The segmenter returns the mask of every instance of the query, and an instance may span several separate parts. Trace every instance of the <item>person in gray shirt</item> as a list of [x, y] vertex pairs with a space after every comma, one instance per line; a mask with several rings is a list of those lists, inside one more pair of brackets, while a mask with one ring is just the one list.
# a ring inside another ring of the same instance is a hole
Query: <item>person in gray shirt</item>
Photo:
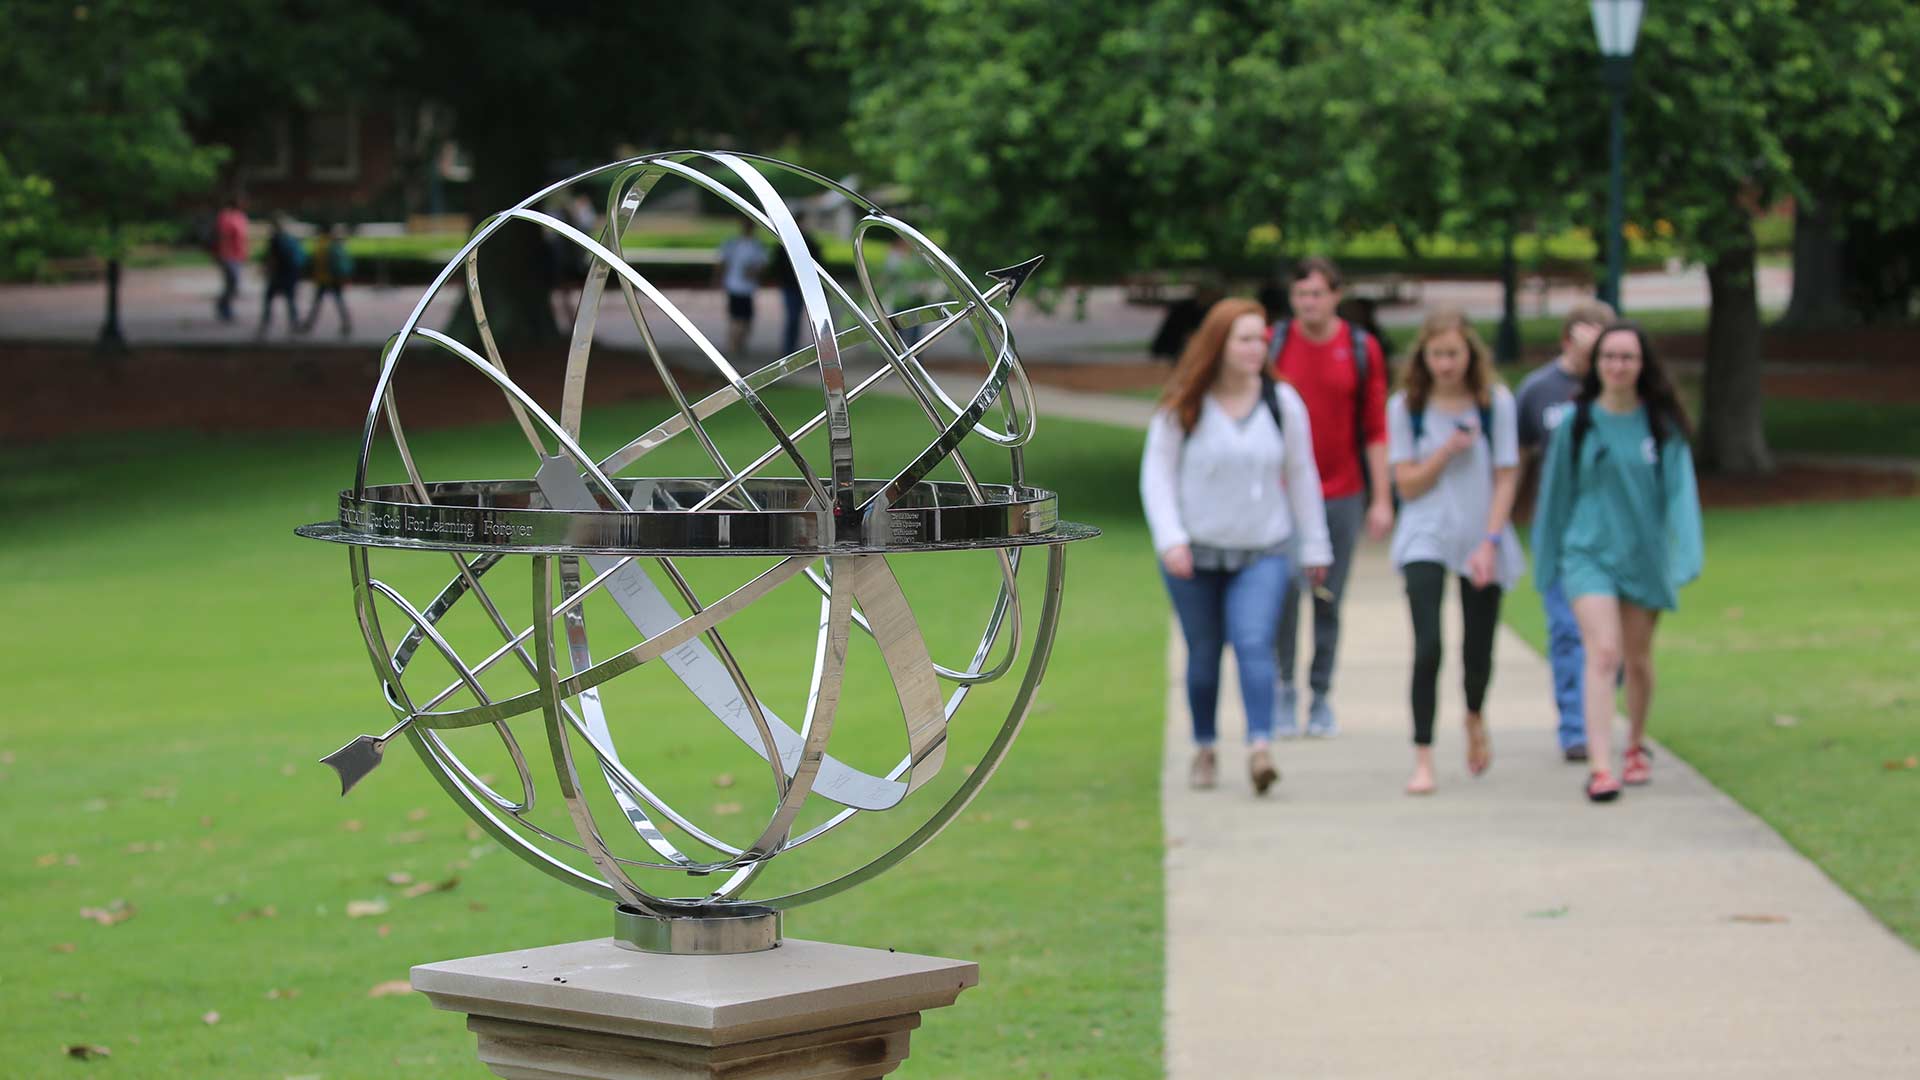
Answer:
[[1410, 691], [1416, 764], [1405, 790], [1412, 795], [1429, 795], [1435, 788], [1432, 747], [1441, 651], [1441, 607], [1447, 577], [1458, 577], [1464, 625], [1462, 659], [1466, 699], [1467, 770], [1477, 777], [1490, 766], [1493, 752], [1481, 710], [1492, 675], [1493, 646], [1502, 595], [1524, 572], [1524, 556], [1510, 521], [1519, 473], [1515, 402], [1494, 369], [1490, 352], [1461, 311], [1437, 310], [1427, 317], [1405, 368], [1402, 389], [1388, 402], [1389, 456], [1395, 485], [1403, 500], [1392, 541], [1391, 558], [1404, 579], [1416, 644]]
[[[1564, 418], [1590, 366], [1592, 346], [1602, 328], [1616, 318], [1613, 307], [1596, 299], [1574, 305], [1563, 322], [1560, 354], [1550, 363], [1534, 371], [1522, 382], [1516, 395], [1518, 418], [1518, 443], [1529, 473], [1535, 473], [1552, 429]], [[1561, 586], [1557, 581], [1542, 592], [1549, 633], [1549, 658], [1553, 673], [1558, 714], [1558, 741], [1565, 758], [1569, 763], [1586, 762], [1583, 692], [1584, 655], [1578, 626]]]

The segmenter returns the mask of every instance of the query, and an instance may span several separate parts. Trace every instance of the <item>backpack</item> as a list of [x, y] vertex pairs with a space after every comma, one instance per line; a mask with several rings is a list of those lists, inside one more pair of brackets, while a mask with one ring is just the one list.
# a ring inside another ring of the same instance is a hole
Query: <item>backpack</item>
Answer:
[[[1363, 481], [1363, 491], [1371, 495], [1372, 475], [1366, 464], [1365, 410], [1370, 361], [1368, 348], [1369, 334], [1357, 324], [1348, 319], [1347, 324], [1350, 334], [1350, 349], [1356, 373], [1356, 382], [1354, 427], [1356, 455]], [[1266, 367], [1269, 373], [1274, 371], [1289, 339], [1291, 319], [1280, 319], [1273, 325]]]
[[[1281, 408], [1277, 393], [1278, 382], [1269, 370], [1263, 370], [1261, 374], [1261, 397], [1277, 429], [1282, 434], [1284, 442], [1284, 425]], [[1183, 438], [1191, 438], [1192, 433], [1188, 430]]]
[[[1492, 410], [1490, 406], [1481, 405], [1477, 407], [1480, 421], [1480, 433], [1487, 439], [1490, 450], [1492, 445]], [[1409, 418], [1415, 445], [1423, 438], [1425, 414], [1423, 409], [1416, 411], [1409, 410]]]
[[327, 255], [329, 273], [336, 283], [344, 283], [351, 278], [353, 271], [353, 260], [343, 238], [337, 238], [330, 242]]

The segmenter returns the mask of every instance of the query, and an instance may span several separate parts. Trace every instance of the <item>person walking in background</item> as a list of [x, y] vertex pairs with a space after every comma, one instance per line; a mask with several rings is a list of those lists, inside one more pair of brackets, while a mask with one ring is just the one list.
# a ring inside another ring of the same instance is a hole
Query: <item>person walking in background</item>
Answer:
[[336, 223], [324, 231], [316, 241], [316, 250], [312, 252], [314, 289], [310, 299], [308, 316], [301, 330], [309, 333], [317, 322], [323, 300], [330, 294], [335, 301], [340, 321], [340, 336], [347, 337], [351, 332], [351, 318], [344, 300], [344, 286], [351, 278], [353, 268], [351, 254], [348, 248], [346, 227]]
[[[1590, 770], [1585, 792], [1593, 802], [1615, 800], [1623, 785], [1645, 784], [1651, 780], [1651, 758], [1644, 741], [1654, 685], [1652, 644], [1659, 613], [1676, 608], [1678, 589], [1698, 576], [1704, 559], [1701, 520], [1686, 415], [1644, 332], [1636, 324], [1616, 322], [1601, 330], [1571, 414], [1550, 435], [1534, 529], [1535, 580], [1543, 593], [1556, 583], [1565, 591], [1579, 625], [1585, 654], [1584, 713]], [[1615, 681], [1623, 667], [1630, 734], [1618, 780], [1613, 773], [1610, 753]]]
[[[1375, 540], [1386, 538], [1394, 518], [1388, 483], [1385, 413], [1386, 379], [1384, 355], [1378, 341], [1335, 315], [1343, 280], [1332, 260], [1309, 256], [1294, 267], [1288, 292], [1293, 318], [1274, 323], [1269, 354], [1273, 373], [1296, 389], [1309, 412], [1333, 558], [1323, 587], [1313, 590], [1313, 653], [1308, 680], [1313, 696], [1306, 729], [1309, 736], [1332, 737], [1338, 730], [1330, 698], [1340, 630], [1340, 606], [1362, 524]], [[1290, 583], [1282, 605], [1277, 647], [1276, 734], [1286, 738], [1299, 734], [1295, 663], [1301, 589], [1297, 580]]]
[[298, 331], [301, 325], [297, 311], [296, 288], [305, 266], [306, 258], [305, 251], [299, 240], [291, 234], [285, 214], [275, 214], [263, 259], [263, 266], [266, 284], [257, 336], [263, 339], [268, 333], [274, 299], [278, 296], [285, 298], [289, 331]]
[[[1601, 328], [1615, 319], [1614, 308], [1601, 300], [1586, 300], [1572, 307], [1561, 327], [1559, 356], [1524, 379], [1516, 393], [1519, 443], [1529, 482], [1522, 484], [1523, 494], [1537, 491], [1537, 469], [1550, 431], [1566, 416], [1591, 365], [1591, 347]], [[1548, 628], [1549, 652], [1558, 717], [1557, 737], [1564, 759], [1571, 764], [1589, 760], [1584, 723], [1583, 686], [1584, 654], [1581, 648], [1579, 625], [1558, 582], [1541, 592]]]
[[1307, 578], [1320, 583], [1332, 561], [1308, 412], [1295, 390], [1273, 379], [1266, 366], [1266, 316], [1263, 308], [1249, 299], [1225, 299], [1214, 305], [1186, 346], [1149, 425], [1141, 467], [1140, 490], [1153, 543], [1187, 645], [1186, 687], [1196, 751], [1189, 778], [1196, 788], [1211, 788], [1217, 780], [1216, 718], [1222, 645], [1233, 645], [1248, 728], [1249, 776], [1256, 792], [1264, 794], [1279, 777], [1270, 753], [1274, 686], [1274, 636], [1280, 600], [1292, 574], [1289, 547], [1296, 543]]
[[767, 261], [765, 249], [755, 235], [756, 225], [750, 220], [741, 220], [739, 234], [728, 239], [717, 251], [716, 280], [726, 294], [729, 331], [728, 352], [730, 357], [743, 356], [754, 314], [754, 296], [759, 276]]
[[249, 256], [248, 247], [248, 220], [238, 196], [229, 196], [216, 216], [212, 241], [213, 253], [221, 272], [222, 290], [215, 303], [216, 314], [221, 323], [233, 322], [233, 302], [239, 294], [240, 279]]
[[[776, 244], [767, 277], [780, 287], [783, 304], [783, 327], [781, 356], [788, 356], [799, 348], [800, 322], [803, 309], [801, 288], [799, 278], [783, 244]], [[801, 225], [800, 232], [809, 255], [818, 263], [821, 257], [818, 245], [810, 230]]]
[[1441, 309], [1426, 317], [1405, 369], [1401, 389], [1388, 403], [1389, 459], [1401, 503], [1390, 554], [1403, 576], [1415, 639], [1411, 692], [1415, 763], [1405, 791], [1416, 796], [1435, 791], [1432, 744], [1442, 652], [1441, 609], [1447, 576], [1458, 577], [1463, 621], [1463, 653], [1468, 772], [1477, 777], [1491, 765], [1492, 749], [1482, 709], [1492, 673], [1493, 649], [1502, 595], [1524, 570], [1524, 556], [1509, 521], [1518, 484], [1519, 458], [1515, 400], [1497, 376], [1490, 352], [1461, 311]]

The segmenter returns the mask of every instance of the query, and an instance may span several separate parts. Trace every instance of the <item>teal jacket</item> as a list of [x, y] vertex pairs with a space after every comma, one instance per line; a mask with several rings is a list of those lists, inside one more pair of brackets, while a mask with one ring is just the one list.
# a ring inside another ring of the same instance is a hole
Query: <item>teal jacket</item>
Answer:
[[1534, 581], [1543, 590], [1559, 578], [1563, 559], [1573, 557], [1597, 564], [1609, 573], [1624, 598], [1655, 610], [1674, 610], [1679, 588], [1700, 576], [1703, 564], [1703, 540], [1698, 495], [1690, 447], [1684, 438], [1672, 432], [1656, 447], [1643, 408], [1616, 415], [1594, 404], [1576, 470], [1571, 442], [1575, 421], [1571, 410], [1552, 432], [1542, 472], [1542, 486], [1533, 526]]

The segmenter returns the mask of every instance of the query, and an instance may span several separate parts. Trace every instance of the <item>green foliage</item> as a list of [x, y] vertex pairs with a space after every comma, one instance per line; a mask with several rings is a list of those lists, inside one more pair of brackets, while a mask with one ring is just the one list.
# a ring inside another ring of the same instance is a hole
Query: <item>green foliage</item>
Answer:
[[[1286, 249], [1388, 226], [1412, 252], [1436, 234], [1493, 244], [1508, 227], [1549, 231], [1594, 223], [1605, 208], [1607, 101], [1586, 5], [1559, 0], [1412, 2], [1405, 0], [1298, 0], [1283, 7], [1232, 2], [1152, 2], [1119, 9], [1092, 3], [1017, 3], [986, 11], [947, 0], [867, 0], [812, 12], [808, 34], [848, 58], [854, 146], [939, 209], [963, 245], [971, 235], [1024, 235], [1070, 275], [1096, 275], [1184, 256], [1219, 266], [1245, 255], [1249, 238], [1279, 228]], [[1716, 4], [1650, 4], [1639, 44], [1629, 105], [1629, 211], [1638, 222], [1670, 222], [1685, 254], [1710, 258], [1738, 235], [1751, 210], [1777, 197], [1830, 189], [1844, 178], [1879, 215], [1902, 221], [1920, 216], [1920, 194], [1908, 182], [1920, 141], [1899, 134], [1920, 115], [1920, 83], [1907, 77], [1900, 57], [1920, 54], [1920, 9], [1899, 0], [1858, 0], [1817, 7], [1792, 0], [1732, 0]]]
[[15, 174], [9, 166], [4, 156], [0, 156], [0, 279], [33, 277], [44, 262], [48, 234], [53, 225], [55, 214], [52, 185], [43, 176]]
[[[0, 53], [0, 151], [16, 170], [49, 183], [53, 210], [38, 235], [42, 252], [86, 252], [116, 258], [125, 252], [125, 238], [119, 226], [168, 214], [177, 196], [208, 185], [225, 151], [195, 145], [185, 125], [190, 68], [205, 54], [206, 42], [165, 0], [103, 0], [87, 4], [30, 3], [0, 5], [0, 39], [9, 43]], [[14, 258], [37, 258], [29, 251]]]

